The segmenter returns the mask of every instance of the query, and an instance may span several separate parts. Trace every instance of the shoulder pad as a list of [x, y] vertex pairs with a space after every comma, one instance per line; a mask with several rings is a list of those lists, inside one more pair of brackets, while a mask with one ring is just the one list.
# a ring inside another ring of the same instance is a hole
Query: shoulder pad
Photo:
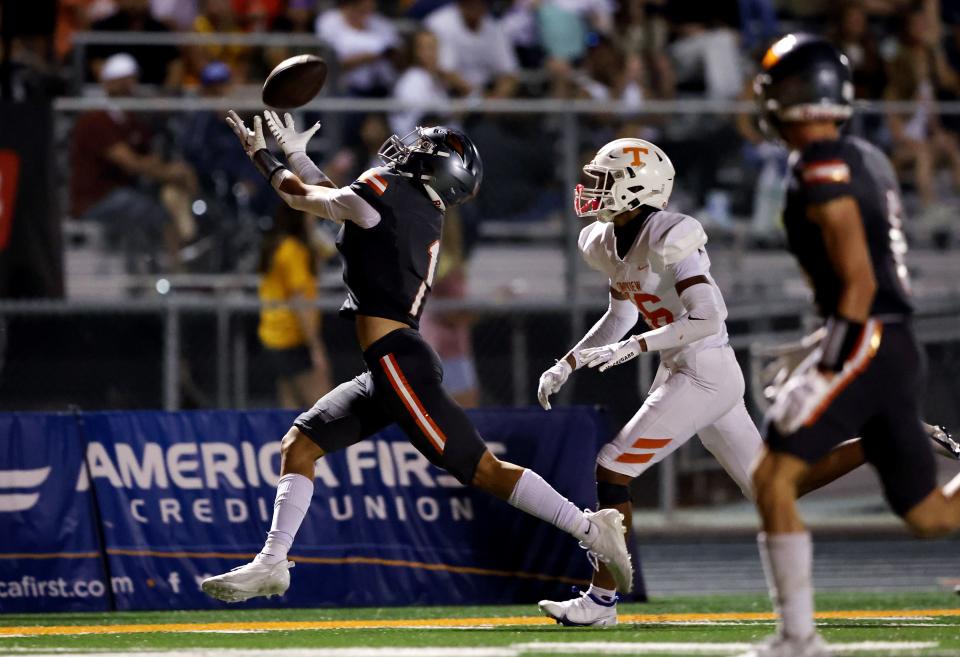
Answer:
[[851, 172], [847, 157], [847, 151], [844, 140], [831, 140], [811, 143], [803, 152], [797, 169], [800, 179], [807, 184], [837, 183], [842, 184], [851, 182]]
[[661, 266], [671, 265], [679, 262], [706, 244], [708, 240], [707, 236], [700, 222], [689, 216], [677, 213], [660, 212], [655, 215], [657, 224], [652, 227], [650, 243], [650, 252], [652, 257], [660, 261]]
[[603, 243], [603, 236], [607, 225], [596, 220], [581, 230], [578, 239], [578, 247], [584, 259], [591, 268], [609, 275], [608, 269], [610, 264], [610, 258]]

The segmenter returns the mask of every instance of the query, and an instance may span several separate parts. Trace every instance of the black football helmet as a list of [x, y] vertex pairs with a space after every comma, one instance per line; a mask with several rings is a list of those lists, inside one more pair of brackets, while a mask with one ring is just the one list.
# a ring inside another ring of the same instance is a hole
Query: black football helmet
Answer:
[[463, 132], [452, 128], [438, 127], [423, 128], [418, 127], [404, 137], [393, 135], [381, 147], [378, 154], [384, 164], [404, 176], [413, 178], [429, 186], [440, 198], [447, 208], [460, 204], [474, 197], [479, 189], [483, 175], [483, 165], [477, 148]]
[[853, 112], [853, 87], [851, 73], [847, 58], [824, 38], [810, 34], [792, 33], [777, 40], [766, 52], [761, 62], [761, 71], [755, 78], [754, 89], [760, 108], [761, 126], [767, 131], [771, 131], [778, 137], [781, 124], [788, 122], [823, 120], [845, 121]]

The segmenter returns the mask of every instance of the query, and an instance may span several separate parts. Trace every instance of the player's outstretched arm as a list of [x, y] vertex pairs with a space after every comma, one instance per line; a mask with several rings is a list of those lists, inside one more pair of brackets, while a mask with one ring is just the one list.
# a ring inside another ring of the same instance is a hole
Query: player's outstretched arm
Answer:
[[595, 323], [566, 355], [541, 375], [538, 387], [538, 400], [545, 410], [552, 409], [548, 398], [559, 391], [573, 371], [579, 368], [581, 364], [576, 355], [583, 349], [603, 345], [620, 338], [636, 324], [640, 312], [629, 298], [611, 287], [608, 309], [604, 315]]
[[306, 147], [312, 137], [321, 127], [320, 121], [302, 132], [297, 131], [294, 119], [290, 113], [285, 113], [282, 121], [276, 112], [265, 110], [263, 114], [267, 127], [283, 151], [292, 170], [303, 183], [310, 185], [337, 187], [317, 166], [306, 153]]
[[682, 318], [664, 326], [631, 337], [624, 341], [599, 347], [582, 350], [579, 354], [582, 363], [592, 368], [599, 367], [601, 372], [630, 360], [644, 352], [665, 350], [686, 345], [719, 332], [725, 318], [720, 302], [719, 292], [704, 273], [683, 278], [676, 283], [675, 288], [687, 312]]
[[226, 119], [243, 146], [244, 150], [264, 177], [291, 208], [338, 222], [351, 221], [363, 227], [370, 227], [379, 222], [380, 214], [350, 188], [340, 188], [307, 184], [282, 164], [267, 148], [260, 115], [254, 117], [252, 130], [248, 129], [238, 115], [231, 109]]

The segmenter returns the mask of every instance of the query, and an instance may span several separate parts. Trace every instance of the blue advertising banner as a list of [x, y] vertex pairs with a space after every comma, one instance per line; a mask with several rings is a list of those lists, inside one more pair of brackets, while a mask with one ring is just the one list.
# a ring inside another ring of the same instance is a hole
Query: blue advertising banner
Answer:
[[[35, 506], [19, 512], [20, 523], [30, 525], [46, 514], [56, 518], [56, 527], [36, 525], [23, 538], [14, 532], [11, 553], [70, 551], [91, 553], [90, 559], [50, 561], [77, 576], [77, 564], [87, 564], [101, 591], [107, 590], [101, 564], [97, 559], [97, 516], [91, 512], [90, 495], [95, 494], [113, 601], [117, 609], [217, 608], [223, 605], [199, 592], [199, 580], [248, 561], [260, 549], [269, 526], [279, 471], [279, 441], [295, 417], [288, 411], [198, 411], [194, 412], [119, 412], [83, 414], [79, 431], [70, 416], [41, 416], [0, 446], [0, 470], [30, 471], [49, 467], [55, 483], [40, 490]], [[585, 584], [591, 570], [573, 538], [486, 495], [463, 487], [420, 455], [395, 426], [317, 463], [313, 503], [292, 549], [292, 586], [284, 598], [246, 603], [251, 606], [329, 606], [509, 603], [567, 594], [571, 584]], [[573, 408], [544, 412], [528, 409], [477, 410], [470, 415], [496, 455], [534, 469], [580, 506], [595, 505], [594, 465], [597, 449], [610, 436], [605, 415], [593, 409]], [[23, 561], [0, 558], [0, 582], [13, 581]], [[0, 610], [27, 610], [22, 598], [0, 597]], [[104, 608], [105, 595], [82, 608]], [[7, 512], [0, 511], [0, 529], [6, 537]], [[51, 536], [61, 536], [61, 544], [49, 545]], [[49, 436], [39, 442], [33, 432]], [[41, 608], [80, 608], [48, 605]]]
[[83, 451], [76, 417], [70, 414], [0, 413], [0, 567], [0, 611], [40, 612], [45, 611], [106, 610], [110, 601], [102, 565], [102, 557], [95, 530], [92, 501], [89, 494], [75, 492]]

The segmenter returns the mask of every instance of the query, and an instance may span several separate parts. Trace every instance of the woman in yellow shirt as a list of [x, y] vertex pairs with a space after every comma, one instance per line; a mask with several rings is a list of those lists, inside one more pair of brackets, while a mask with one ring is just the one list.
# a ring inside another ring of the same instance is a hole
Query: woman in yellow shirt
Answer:
[[261, 249], [259, 297], [262, 304], [258, 334], [264, 349], [269, 369], [276, 381], [278, 401], [283, 408], [306, 408], [331, 389], [331, 375], [328, 357], [320, 336], [321, 314], [313, 305], [317, 297], [317, 287], [315, 259], [308, 242], [306, 215], [282, 205], [275, 215], [273, 225], [264, 237]]

